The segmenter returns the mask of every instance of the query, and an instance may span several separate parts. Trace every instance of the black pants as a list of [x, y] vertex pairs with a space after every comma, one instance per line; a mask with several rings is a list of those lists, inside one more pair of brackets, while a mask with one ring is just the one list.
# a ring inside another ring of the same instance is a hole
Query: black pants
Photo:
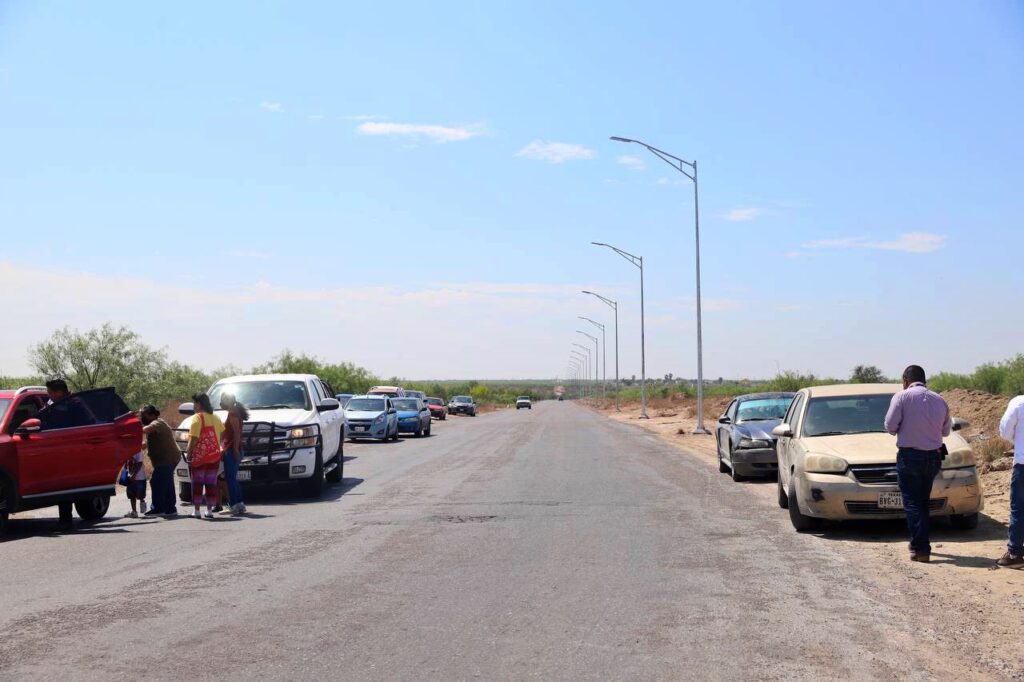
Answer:
[[174, 478], [175, 465], [154, 466], [150, 483], [152, 507], [154, 511], [163, 514], [176, 514], [176, 500]]

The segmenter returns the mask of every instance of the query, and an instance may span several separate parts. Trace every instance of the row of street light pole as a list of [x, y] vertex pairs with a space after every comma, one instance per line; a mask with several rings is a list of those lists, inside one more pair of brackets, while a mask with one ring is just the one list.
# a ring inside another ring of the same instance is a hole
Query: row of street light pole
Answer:
[[[697, 423], [694, 434], [710, 434], [704, 423], [704, 399], [702, 328], [701, 286], [697, 161], [684, 160], [638, 140], [614, 136], [610, 140], [633, 144], [639, 144], [692, 181], [694, 190], [694, 207], [696, 296], [697, 368]], [[596, 397], [596, 384], [600, 377], [597, 369], [598, 355], [598, 338], [586, 332], [576, 330], [580, 334], [586, 336], [594, 342], [593, 369], [591, 373], [591, 358], [589, 346], [573, 342], [587, 354], [574, 350], [570, 351], [569, 377], [573, 379], [577, 396]], [[649, 419], [647, 411], [644, 306], [644, 258], [603, 242], [591, 242], [596, 246], [608, 248], [638, 268], [640, 276], [641, 362], [641, 419]], [[594, 296], [613, 309], [615, 321], [615, 394], [616, 410], [621, 411], [619, 392], [618, 327], [618, 302], [591, 291], [583, 290], [583, 294]], [[604, 369], [602, 387], [602, 398], [607, 400], [607, 377], [605, 325], [586, 317], [578, 316], [600, 329], [604, 351], [602, 362]]]

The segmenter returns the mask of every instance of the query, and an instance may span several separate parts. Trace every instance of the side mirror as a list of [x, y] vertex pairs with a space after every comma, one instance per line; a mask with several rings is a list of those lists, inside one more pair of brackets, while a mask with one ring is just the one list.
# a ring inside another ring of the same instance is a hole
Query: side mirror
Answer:
[[390, 414], [396, 414], [396, 412], [395, 408], [390, 408], [387, 413]]
[[952, 419], [951, 428], [952, 431], [958, 431], [970, 427], [971, 423], [967, 420], [962, 418], [957, 417]]
[[772, 429], [772, 434], [777, 437], [793, 437], [793, 432], [790, 425], [784, 423], [777, 426]]
[[338, 410], [340, 407], [340, 403], [338, 400], [331, 398], [326, 398], [321, 401], [317, 407], [318, 411], [322, 412], [329, 411]]
[[180, 404], [178, 410], [179, 414], [186, 415], [195, 415], [195, 408], [193, 403], [189, 402]]
[[36, 418], [31, 418], [26, 420], [16, 429], [15, 433], [19, 435], [26, 436], [33, 433], [39, 433], [42, 429], [42, 425], [40, 420]]
[[723, 424], [729, 424], [731, 423], [731, 419], [727, 416], [723, 415], [718, 419], [718, 423]]

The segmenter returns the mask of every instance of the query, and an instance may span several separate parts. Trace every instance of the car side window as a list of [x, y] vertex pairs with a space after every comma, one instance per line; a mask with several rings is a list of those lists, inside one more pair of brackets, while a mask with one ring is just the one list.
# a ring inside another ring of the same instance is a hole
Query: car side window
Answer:
[[737, 417], [739, 402], [738, 400], [734, 400], [727, 409], [726, 414], [731, 421], [735, 422]]
[[36, 416], [40, 409], [40, 404], [38, 399], [34, 396], [23, 396], [13, 409], [11, 418], [7, 430], [7, 434], [12, 434], [23, 422]]
[[793, 432], [796, 433], [797, 423], [804, 399], [804, 395], [800, 394], [791, 404], [789, 409], [784, 419], [784, 423], [788, 424]]
[[322, 388], [319, 386], [319, 382], [311, 379], [308, 383], [311, 398], [317, 406], [322, 401], [324, 397], [322, 392]]

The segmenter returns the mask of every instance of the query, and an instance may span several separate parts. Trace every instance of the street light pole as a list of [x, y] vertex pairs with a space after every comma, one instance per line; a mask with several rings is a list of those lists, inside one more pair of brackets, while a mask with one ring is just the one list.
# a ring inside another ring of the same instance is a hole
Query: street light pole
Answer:
[[603, 378], [602, 381], [602, 400], [607, 401], [607, 370], [606, 357], [607, 353], [606, 342], [605, 325], [583, 316], [578, 316], [579, 318], [588, 322], [599, 328], [602, 334], [601, 341], [602, 371]]
[[641, 336], [641, 410], [640, 419], [649, 419], [646, 408], [646, 386], [645, 363], [645, 335], [644, 312], [644, 291], [643, 258], [624, 251], [618, 248], [605, 243], [591, 242], [594, 245], [602, 246], [612, 250], [635, 266], [639, 268], [640, 272]]
[[597, 366], [600, 352], [599, 349], [598, 338], [583, 331], [577, 330], [577, 332], [591, 339], [595, 344], [593, 361], [594, 359], [594, 382], [593, 380], [594, 395], [596, 398], [596, 387], [600, 376]]
[[[580, 386], [582, 397], [586, 398], [586, 386], [587, 370], [589, 365], [589, 349], [582, 347], [588, 351], [587, 356], [577, 350], [573, 350], [571, 351], [578, 359], [581, 365], [580, 382]], [[572, 345], [580, 345], [575, 343]]]
[[[589, 347], [575, 342], [572, 344], [582, 349], [586, 352], [586, 366], [585, 379], [589, 385], [590, 375], [590, 371], [591, 351]], [[591, 389], [591, 396], [593, 395]]]
[[619, 373], [618, 350], [618, 306], [617, 302], [600, 295], [593, 292], [584, 290], [582, 293], [594, 296], [613, 309], [615, 322], [615, 388], [616, 410], [621, 412], [619, 396]]
[[[698, 184], [697, 161], [687, 161], [661, 150], [641, 141], [612, 135], [610, 139], [614, 141], [639, 144], [674, 168], [692, 181], [694, 189], [695, 240], [696, 306], [697, 348], [697, 423], [694, 433], [707, 435], [711, 432], [704, 426], [704, 390], [702, 348], [702, 312], [701, 289], [700, 243], [698, 195]], [[686, 166], [692, 171], [687, 173]]]

